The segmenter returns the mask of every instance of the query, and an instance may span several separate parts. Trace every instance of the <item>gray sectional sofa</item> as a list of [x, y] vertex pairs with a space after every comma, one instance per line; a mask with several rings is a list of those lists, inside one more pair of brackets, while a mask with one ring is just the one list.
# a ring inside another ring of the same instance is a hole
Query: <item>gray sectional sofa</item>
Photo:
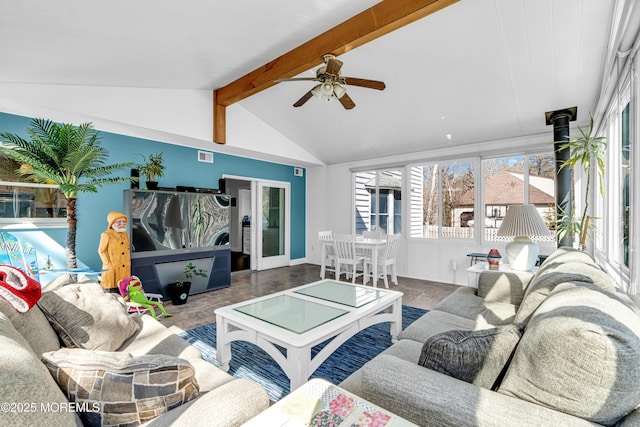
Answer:
[[[178, 426], [238, 426], [270, 406], [266, 390], [251, 381], [234, 378], [203, 359], [199, 351], [149, 315], [129, 316], [111, 295], [103, 292], [98, 283], [84, 283], [65, 286], [43, 294], [38, 303], [25, 313], [19, 312], [0, 297], [0, 425], [31, 426], [121, 425]], [[65, 344], [72, 342], [83, 348], [68, 348]]]
[[640, 425], [640, 310], [628, 297], [617, 290], [615, 282], [587, 254], [568, 248], [560, 248], [551, 254], [535, 274], [487, 271], [480, 274], [478, 288], [461, 287], [401, 333], [399, 340], [340, 384], [344, 388], [419, 425], [433, 426], [531, 426]]

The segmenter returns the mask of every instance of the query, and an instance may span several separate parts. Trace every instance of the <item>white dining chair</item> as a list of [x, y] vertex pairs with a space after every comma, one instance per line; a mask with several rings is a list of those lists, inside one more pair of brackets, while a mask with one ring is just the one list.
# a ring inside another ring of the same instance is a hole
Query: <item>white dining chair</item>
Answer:
[[336, 253], [336, 279], [340, 281], [340, 275], [344, 272], [346, 278], [351, 277], [354, 284], [357, 277], [362, 275], [363, 279], [363, 283], [367, 276], [367, 264], [364, 256], [360, 255], [356, 252], [356, 244], [354, 235], [336, 235], [334, 240]]
[[[397, 256], [399, 251], [400, 241], [400, 235], [389, 235], [387, 238], [387, 242], [384, 250], [378, 253], [377, 266], [378, 277], [372, 277], [373, 281], [373, 286], [377, 288], [377, 282], [379, 278], [383, 278], [385, 286], [385, 288], [389, 288], [387, 276], [391, 275], [392, 282], [397, 286], [398, 284], [396, 264], [397, 266]], [[367, 271], [373, 271], [372, 260], [368, 258], [367, 263]]]
[[322, 257], [320, 275], [321, 278], [324, 279], [327, 271], [336, 274], [336, 253], [335, 246], [333, 238], [333, 231], [319, 231], [318, 235], [321, 243], [322, 249]]

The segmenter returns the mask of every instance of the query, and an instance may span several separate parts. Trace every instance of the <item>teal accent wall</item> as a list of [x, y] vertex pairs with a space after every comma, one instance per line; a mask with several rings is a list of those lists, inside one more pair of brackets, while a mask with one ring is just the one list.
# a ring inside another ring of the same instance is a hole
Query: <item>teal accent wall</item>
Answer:
[[[291, 228], [290, 251], [292, 260], [305, 258], [306, 178], [306, 170], [303, 177], [294, 176], [293, 166], [258, 160], [214, 152], [214, 164], [197, 161], [197, 149], [101, 131], [101, 144], [109, 153], [108, 163], [133, 162], [139, 164], [142, 160], [141, 154], [147, 155], [162, 152], [165, 165], [165, 176], [159, 179], [160, 187], [175, 187], [179, 185], [206, 188], [218, 188], [218, 181], [224, 174], [279, 181], [290, 183], [291, 193]], [[123, 190], [130, 188], [129, 184], [115, 184], [99, 188], [97, 193], [85, 193], [79, 196], [77, 203], [78, 216], [76, 249], [79, 261], [94, 269], [100, 268], [101, 264], [97, 251], [100, 235], [107, 227], [107, 214], [112, 210], [123, 211]], [[0, 132], [8, 132], [22, 135], [27, 138], [26, 130], [30, 125], [32, 118], [4, 113], [0, 113]], [[60, 242], [62, 232], [46, 231], [62, 245], [65, 246], [66, 232]], [[130, 170], [122, 170], [121, 175], [129, 176]]]

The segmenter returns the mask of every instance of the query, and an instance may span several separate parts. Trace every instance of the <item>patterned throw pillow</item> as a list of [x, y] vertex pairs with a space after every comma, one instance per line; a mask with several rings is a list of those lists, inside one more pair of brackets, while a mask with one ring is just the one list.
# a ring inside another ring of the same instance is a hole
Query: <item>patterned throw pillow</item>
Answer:
[[454, 330], [441, 333], [433, 336], [427, 340], [423, 346], [420, 358], [418, 363], [427, 368], [476, 385], [488, 389], [495, 389], [499, 385], [501, 374], [508, 363], [524, 331], [524, 324], [514, 324], [490, 329], [474, 331]]
[[91, 350], [116, 351], [125, 341], [139, 330], [140, 326], [127, 312], [126, 307], [111, 294], [105, 292], [101, 285], [94, 283], [82, 283], [64, 286], [54, 291], [44, 292], [38, 304], [52, 326], [67, 347], [77, 347]]
[[135, 357], [125, 353], [63, 348], [57, 351], [43, 354], [43, 362], [71, 402], [75, 402], [76, 408], [84, 424], [92, 426], [113, 425], [136, 426], [155, 418], [180, 405], [198, 396], [199, 390], [193, 366], [187, 360], [163, 355], [148, 355]]

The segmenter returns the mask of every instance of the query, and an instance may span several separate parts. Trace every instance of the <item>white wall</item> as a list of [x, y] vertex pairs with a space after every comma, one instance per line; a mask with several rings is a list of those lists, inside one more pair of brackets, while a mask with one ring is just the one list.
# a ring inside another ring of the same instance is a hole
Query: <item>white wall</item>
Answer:
[[92, 122], [95, 128], [99, 130], [241, 156], [299, 166], [323, 164], [316, 157], [310, 154], [237, 104], [227, 108], [227, 145], [213, 143], [213, 91], [201, 90], [184, 90], [145, 88], [104, 87], [57, 85], [0, 83], [0, 111], [30, 117], [41, 117], [60, 122], [79, 124], [85, 122]]
[[[488, 142], [486, 143], [411, 154], [388, 158], [325, 166], [311, 167], [307, 168], [307, 186], [308, 190], [307, 207], [308, 220], [307, 237], [307, 262], [319, 264], [321, 260], [320, 246], [317, 232], [323, 230], [331, 230], [338, 233], [353, 233], [354, 205], [352, 175], [351, 169], [378, 168], [392, 165], [397, 166], [437, 159], [455, 158], [467, 155], [472, 156], [534, 152], [543, 149], [550, 150], [550, 143], [553, 139], [553, 131], [550, 126], [548, 134], [537, 135], [515, 139]], [[486, 252], [495, 247], [504, 255], [504, 243], [494, 243], [482, 245], [479, 241], [428, 240], [407, 237], [406, 228], [409, 223], [408, 210], [409, 199], [403, 196], [403, 221], [404, 227], [398, 265], [398, 275], [405, 277], [467, 285], [467, 269], [471, 263], [466, 254], [472, 252]], [[549, 254], [556, 248], [553, 243], [540, 244], [542, 254]], [[403, 195], [409, 194], [406, 178], [403, 183]], [[458, 269], [452, 270], [452, 260], [456, 263]]]

